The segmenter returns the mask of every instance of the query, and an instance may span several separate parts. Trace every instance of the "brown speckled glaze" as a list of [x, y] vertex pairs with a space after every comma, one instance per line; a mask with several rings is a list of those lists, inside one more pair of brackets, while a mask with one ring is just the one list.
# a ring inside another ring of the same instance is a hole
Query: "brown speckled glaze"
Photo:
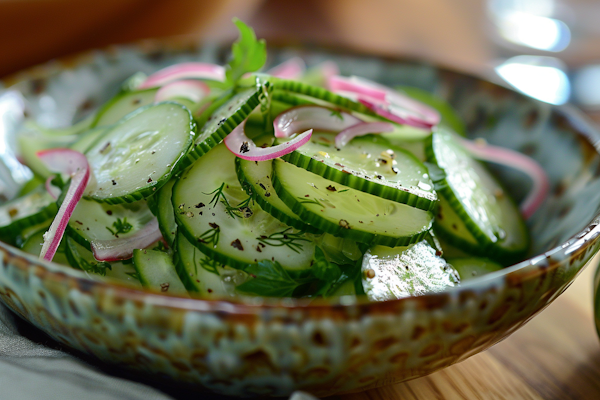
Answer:
[[[600, 158], [595, 146], [600, 136], [575, 110], [542, 104], [485, 81], [427, 65], [334, 53], [316, 49], [308, 51], [282, 48], [272, 51], [273, 62], [291, 55], [305, 56], [310, 65], [332, 56], [345, 73], [353, 73], [393, 84], [409, 84], [429, 89], [447, 98], [465, 119], [471, 135], [529, 153], [547, 170], [554, 191], [529, 223], [534, 242], [531, 259], [445, 292], [381, 303], [341, 300], [308, 303], [302, 300], [249, 299], [233, 301], [180, 298], [138, 290], [112, 282], [92, 280], [82, 272], [40, 260], [0, 243], [0, 301], [60, 342], [110, 363], [195, 384], [200, 388], [231, 395], [252, 396], [284, 396], [298, 388], [322, 396], [365, 389], [419, 377], [456, 363], [497, 343], [531, 319], [564, 291], [599, 248]], [[137, 70], [150, 72], [170, 63], [199, 58], [206, 61], [221, 61], [226, 53], [223, 48], [174, 42], [146, 44], [87, 54], [62, 64], [56, 63], [32, 70], [4, 81], [27, 99], [27, 112], [36, 117], [46, 116], [42, 96], [54, 97], [57, 108], [55, 124], [68, 123], [113, 94], [119, 82]], [[499, 170], [501, 178], [518, 196], [523, 177]]]

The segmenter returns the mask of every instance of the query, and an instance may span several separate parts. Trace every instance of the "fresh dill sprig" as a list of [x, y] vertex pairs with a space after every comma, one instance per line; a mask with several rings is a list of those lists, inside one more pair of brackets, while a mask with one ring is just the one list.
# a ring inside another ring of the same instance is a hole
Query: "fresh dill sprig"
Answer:
[[261, 243], [265, 245], [275, 246], [276, 247], [285, 246], [297, 253], [299, 253], [303, 246], [300, 242], [304, 241], [309, 242], [310, 240], [304, 236], [304, 232], [292, 233], [294, 232], [288, 232], [293, 228], [289, 227], [281, 231], [276, 232], [268, 236], [262, 236], [256, 239]]
[[307, 199], [303, 197], [296, 197], [300, 200], [299, 203], [302, 204], [315, 204], [321, 206], [321, 207], [325, 207], [319, 200], [315, 199]]
[[97, 274], [102, 276], [106, 276], [107, 269], [112, 270], [110, 263], [104, 261], [100, 262], [90, 262], [84, 259], [81, 259], [81, 263], [80, 265], [83, 270], [87, 272]]
[[343, 120], [343, 117], [340, 110], [332, 110], [330, 116], [332, 116], [338, 118], [339, 120]]
[[136, 272], [126, 272], [125, 274], [139, 281], [140, 279], [140, 277], [138, 273]]
[[253, 213], [250, 207], [250, 203], [254, 204], [254, 197], [251, 191], [249, 197], [235, 207], [230, 205], [227, 201], [221, 201], [225, 206], [226, 211], [230, 216], [234, 217], [246, 218], [251, 217]]
[[209, 203], [213, 208], [215, 208], [219, 202], [220, 199], [223, 202], [227, 205], [229, 204], [227, 199], [224, 193], [223, 194], [223, 190], [225, 186], [225, 182], [223, 182], [220, 187], [216, 189], [209, 193], [204, 193], [202, 194], [209, 195], [213, 194], [213, 196]]
[[130, 231], [133, 227], [128, 221], [127, 223], [127, 217], [123, 218], [124, 219], [118, 218], [112, 225], [114, 229], [109, 228], [107, 225], [106, 229], [116, 237], [119, 237], [120, 232], [121, 233], [126, 233]]
[[[215, 260], [207, 256], [205, 257], [199, 261], [200, 265], [200, 267], [211, 273], [213, 273], [217, 275], [220, 275], [218, 270], [218, 266], [221, 265]], [[195, 265], [196, 274], [197, 276], [197, 262]]]
[[198, 238], [198, 242], [199, 241], [204, 244], [211, 245], [214, 247], [218, 244], [220, 236], [220, 226], [215, 223], [209, 223], [211, 228], [202, 233]]

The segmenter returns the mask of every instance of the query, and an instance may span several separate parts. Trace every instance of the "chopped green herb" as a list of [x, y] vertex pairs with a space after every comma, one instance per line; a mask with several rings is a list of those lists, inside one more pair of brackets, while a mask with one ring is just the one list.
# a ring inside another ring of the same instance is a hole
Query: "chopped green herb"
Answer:
[[263, 236], [256, 238], [259, 242], [265, 244], [263, 245], [276, 246], [274, 247], [286, 246], [295, 252], [299, 253], [303, 246], [300, 242], [310, 242], [310, 240], [304, 236], [304, 232], [300, 232], [296, 233], [290, 231], [294, 228], [289, 227], [281, 231], [276, 232], [268, 236]]
[[114, 230], [109, 227], [105, 228], [110, 231], [117, 239], [119, 234], [124, 234], [130, 232], [133, 227], [134, 226], [127, 222], [127, 218], [126, 217], [122, 219], [118, 218], [112, 225], [114, 229]]
[[253, 264], [246, 268], [245, 272], [253, 277], [237, 287], [237, 289], [243, 292], [257, 294], [262, 296], [275, 297], [289, 297], [293, 296], [296, 289], [305, 284], [309, 283], [313, 278], [296, 279], [292, 278], [282, 266], [277, 261], [265, 260], [261, 260], [257, 264]]
[[226, 67], [226, 83], [233, 87], [236, 86], [244, 74], [257, 71], [265, 64], [267, 57], [265, 39], [257, 40], [254, 30], [235, 17], [233, 21], [236, 25], [240, 34], [239, 38], [232, 46], [232, 57]]

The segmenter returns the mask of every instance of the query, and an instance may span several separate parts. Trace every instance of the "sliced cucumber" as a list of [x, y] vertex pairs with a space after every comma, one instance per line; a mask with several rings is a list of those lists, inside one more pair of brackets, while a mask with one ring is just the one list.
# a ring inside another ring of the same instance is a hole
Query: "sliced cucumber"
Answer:
[[[464, 223], [467, 229], [479, 244], [480, 250], [489, 256], [509, 262], [514, 262], [525, 256], [530, 243], [529, 235], [525, 224], [516, 205], [501, 186], [482, 164], [474, 160], [460, 144], [454, 134], [440, 127], [430, 138], [426, 148], [428, 161], [435, 164], [445, 172], [445, 177], [436, 183], [439, 187], [438, 192], [448, 200], [449, 205]], [[446, 231], [448, 230], [447, 222], [443, 220], [438, 224]]]
[[141, 283], [145, 288], [164, 293], [187, 296], [187, 292], [175, 269], [172, 258], [169, 254], [158, 250], [140, 249], [133, 250], [133, 261], [137, 275]]
[[100, 127], [91, 129], [86, 132], [81, 134], [76, 142], [71, 145], [70, 148], [79, 152], [84, 153], [92, 147], [92, 145], [102, 137], [102, 135], [110, 128], [104, 127]]
[[156, 87], [151, 89], [136, 91], [125, 91], [121, 92], [108, 102], [98, 111], [94, 120], [91, 124], [91, 127], [100, 127], [112, 125], [116, 123], [130, 113], [140, 108], [154, 103], [155, 96], [158, 89]]
[[[375, 113], [362, 104], [331, 92], [321, 87], [311, 85], [297, 81], [273, 78], [273, 83], [274, 89], [299, 94], [300, 100], [304, 96], [308, 96], [307, 101], [314, 101], [315, 104], [326, 105], [335, 105], [351, 111], [355, 111], [364, 114], [377, 117]], [[283, 98], [279, 98], [279, 100], [283, 100]]]
[[104, 277], [111, 278], [135, 287], [142, 287], [132, 262], [103, 262], [96, 260], [91, 252], [70, 237], [65, 237], [65, 255], [70, 265], [74, 268], [87, 272], [89, 277], [98, 281]]
[[213, 112], [202, 127], [194, 144], [188, 155], [187, 163], [190, 163], [207, 153], [211, 149], [221, 142], [231, 131], [247, 118], [250, 113], [260, 104], [260, 98], [263, 93], [263, 86], [242, 90], [223, 104]]
[[459, 274], [462, 281], [470, 280], [488, 273], [497, 271], [502, 269], [501, 265], [493, 261], [486, 258], [470, 257], [464, 258], [449, 258], [448, 261], [456, 270]]
[[80, 244], [90, 250], [90, 243], [94, 241], [103, 240], [109, 240], [117, 238], [126, 238], [133, 235], [154, 218], [145, 201], [141, 201], [134, 203], [118, 205], [112, 205], [104, 203], [100, 203], [90, 200], [81, 199], [77, 205], [71, 217], [67, 226], [66, 233]]
[[437, 196], [435, 192], [426, 167], [412, 154], [398, 147], [391, 145], [388, 141], [373, 135], [355, 138], [342, 149], [334, 148], [335, 134], [325, 133], [313, 133], [310, 141], [296, 150], [282, 157], [286, 161], [308, 170], [325, 178], [343, 185], [390, 200], [406, 204], [428, 211], [433, 209], [436, 205]]
[[259, 205], [250, 201], [238, 181], [235, 170], [234, 156], [222, 143], [202, 157], [189, 169], [184, 172], [174, 187], [172, 199], [179, 230], [184, 233], [188, 240], [209, 256], [221, 263], [235, 268], [242, 269], [263, 259], [274, 259], [293, 274], [309, 269], [314, 251], [314, 244], [307, 236], [284, 224], [261, 209]]
[[444, 196], [440, 196], [440, 200], [434, 225], [435, 232], [448, 243], [472, 254], [485, 254], [485, 248], [479, 244], [478, 240], [473, 236], [463, 221], [454, 210]]
[[[22, 244], [21, 249], [26, 252], [33, 255], [38, 256], [40, 255], [44, 240], [44, 237], [43, 237], [47, 230], [49, 225], [48, 225], [38, 230], [34, 233], [28, 236], [24, 243]], [[66, 248], [65, 244], [65, 240], [62, 240], [58, 247], [53, 259], [53, 262], [65, 265], [69, 265], [65, 252]]]
[[390, 246], [406, 245], [420, 241], [431, 227], [433, 219], [432, 213], [352, 189], [326, 179], [282, 160], [276, 158], [273, 165], [274, 170], [273, 185], [278, 195], [288, 207], [304, 221], [330, 234], [369, 244], [380, 244]]
[[423, 241], [409, 247], [393, 248], [378, 246], [373, 247], [365, 253], [362, 265], [362, 283], [366, 294], [371, 301], [383, 301], [441, 291], [449, 287], [454, 286], [460, 282], [459, 276], [452, 266], [436, 254], [436, 250], [430, 246], [427, 242]]
[[46, 221], [54, 216], [58, 209], [55, 201], [47, 192], [43, 185], [33, 191], [23, 196], [5, 203], [0, 206], [0, 236], [5, 241], [12, 243], [16, 236], [20, 235], [23, 230]]
[[157, 218], [159, 224], [159, 228], [164, 238], [169, 246], [172, 247], [174, 242], [177, 231], [177, 225], [175, 220], [174, 211], [171, 199], [173, 186], [176, 182], [176, 179], [172, 179], [164, 185], [155, 195], [148, 198], [148, 205], [152, 212]]
[[140, 200], [152, 194], [168, 181], [173, 173], [177, 172], [179, 164], [193, 143], [196, 127], [189, 110], [180, 104], [172, 102], [164, 102], [142, 108], [128, 116], [104, 134], [86, 153], [96, 181], [89, 183], [85, 194], [88, 198], [113, 204]]
[[246, 281], [248, 275], [241, 270], [228, 267], [207, 256], [188, 241], [184, 235], [178, 233], [175, 247], [176, 246], [178, 258], [177, 266], [177, 271], [181, 280], [190, 292], [196, 292], [205, 297], [227, 297], [236, 295], [236, 286]]
[[273, 188], [271, 180], [272, 174], [272, 161], [257, 162], [236, 158], [235, 161], [238, 178], [243, 187], [250, 186], [249, 190], [254, 196], [254, 198], [261, 208], [285, 224], [306, 232], [319, 233], [320, 231], [314, 227], [300, 219], [279, 197]]

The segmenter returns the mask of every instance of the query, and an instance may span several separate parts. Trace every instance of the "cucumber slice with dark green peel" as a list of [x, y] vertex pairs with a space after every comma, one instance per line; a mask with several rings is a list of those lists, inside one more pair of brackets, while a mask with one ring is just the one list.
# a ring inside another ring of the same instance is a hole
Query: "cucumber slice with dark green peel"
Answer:
[[281, 222], [263, 210], [245, 193], [236, 176], [234, 156], [222, 143], [202, 157], [184, 172], [174, 187], [172, 199], [178, 228], [188, 239], [204, 253], [219, 262], [234, 268], [242, 269], [263, 259], [276, 260], [292, 274], [300, 274], [309, 269], [314, 252], [314, 244], [306, 235]]
[[312, 135], [310, 141], [282, 158], [288, 162], [310, 171], [327, 179], [355, 189], [387, 199], [412, 206], [427, 211], [434, 209], [437, 201], [437, 196], [426, 167], [415, 157], [410, 153], [398, 147], [393, 146], [387, 141], [379, 137], [372, 135], [356, 138], [341, 149], [335, 148], [335, 134], [317, 132]]
[[395, 248], [380, 246], [374, 246], [365, 253], [362, 265], [362, 282], [365, 293], [371, 301], [384, 301], [442, 291], [449, 287], [457, 285], [460, 281], [459, 275], [454, 268], [438, 255], [436, 250], [430, 246], [427, 242], [423, 241], [409, 247]]
[[97, 113], [95, 118], [91, 124], [91, 127], [100, 127], [112, 125], [120, 121], [123, 117], [140, 108], [154, 103], [155, 95], [158, 90], [156, 87], [151, 89], [136, 91], [127, 91], [119, 93], [111, 100], [104, 105]]
[[461, 281], [465, 281], [476, 278], [485, 274], [501, 270], [503, 267], [499, 264], [486, 258], [472, 257], [468, 257], [464, 258], [448, 258], [447, 261], [453, 266], [460, 276]]
[[235, 128], [247, 118], [250, 114], [260, 103], [260, 99], [263, 94], [264, 88], [263, 86], [243, 90], [228, 100], [213, 112], [202, 127], [187, 158], [187, 163], [190, 163], [202, 156], [218, 144]]
[[221, 93], [212, 93], [200, 103], [203, 103], [199, 110], [197, 110], [194, 117], [198, 127], [202, 128], [215, 111], [232, 98], [234, 94], [230, 89], [226, 91]]
[[450, 244], [472, 254], [485, 254], [485, 250], [471, 233], [463, 221], [450, 205], [448, 201], [444, 196], [440, 196], [438, 209], [436, 211], [436, 216], [434, 224], [435, 232], [443, 239]]
[[358, 295], [357, 294], [355, 283], [352, 279], [347, 279], [346, 281], [337, 287], [334, 291], [330, 293], [328, 297], [354, 296]]
[[65, 236], [65, 254], [69, 264], [74, 268], [87, 272], [89, 277], [95, 280], [100, 280], [104, 277], [117, 280], [121, 283], [125, 283], [135, 287], [142, 287], [137, 275], [137, 273], [132, 262], [108, 262], [96, 260], [91, 252], [83, 246], [78, 243], [71, 237]]
[[[516, 205], [501, 186], [482, 164], [472, 158], [460, 144], [456, 136], [449, 131], [439, 128], [427, 142], [426, 152], [428, 161], [435, 164], [445, 172], [445, 177], [436, 182], [440, 195], [446, 198], [450, 207], [464, 223], [466, 228], [479, 244], [479, 251], [502, 262], [514, 262], [525, 256], [529, 247], [530, 240], [527, 228]], [[438, 225], [445, 231], [449, 231], [448, 221], [441, 220]]]
[[12, 244], [16, 236], [20, 235], [22, 231], [37, 224], [44, 222], [53, 217], [56, 213], [58, 209], [56, 202], [47, 192], [43, 186], [23, 196], [5, 203], [0, 206], [0, 238]]
[[[273, 78], [272, 82], [275, 90], [285, 91], [299, 94], [301, 99], [304, 95], [309, 97], [308, 102], [316, 98], [315, 104], [324, 105], [335, 105], [343, 108], [347, 110], [354, 111], [374, 117], [379, 118], [374, 112], [364, 105], [334, 93], [321, 87], [311, 85], [297, 81]], [[279, 98], [278, 100], [282, 100], [284, 98]]]
[[99, 127], [91, 129], [86, 132], [81, 134], [78, 140], [69, 147], [72, 149], [84, 153], [92, 147], [96, 141], [98, 141], [102, 136], [109, 128], [105, 127]]
[[151, 195], [170, 179], [173, 173], [177, 172], [195, 137], [196, 127], [189, 110], [180, 104], [172, 102], [164, 102], [142, 108], [128, 116], [105, 133], [86, 153], [95, 180], [89, 183], [85, 193], [85, 197], [99, 201], [115, 204], [140, 200]]
[[250, 187], [249, 191], [254, 195], [254, 199], [260, 206], [264, 210], [283, 223], [303, 231], [313, 233], [320, 233], [320, 231], [314, 227], [300, 219], [279, 197], [273, 188], [271, 179], [272, 175], [272, 161], [257, 162], [236, 158], [235, 161], [238, 178], [243, 187]]
[[188, 291], [197, 293], [204, 297], [228, 297], [236, 295], [236, 286], [245, 282], [248, 276], [245, 272], [224, 265], [206, 255], [188, 241], [184, 235], [178, 234], [175, 246], [177, 250], [178, 259], [176, 267], [180, 278], [185, 285]]
[[149, 197], [147, 202], [150, 209], [157, 218], [160, 230], [164, 239], [170, 247], [173, 245], [177, 231], [177, 225], [175, 220], [174, 211], [171, 199], [173, 186], [176, 182], [176, 179], [171, 179], [153, 196]]
[[177, 273], [171, 256], [164, 252], [156, 250], [142, 249], [137, 249], [133, 251], [133, 263], [139, 279], [143, 287], [158, 292], [170, 294], [187, 296], [187, 291]]
[[70, 219], [65, 233], [89, 250], [91, 242], [102, 240], [113, 240], [117, 238], [126, 238], [133, 235], [154, 218], [145, 201], [141, 201], [134, 203], [117, 205], [113, 205], [105, 203], [99, 203], [91, 200], [81, 199], [77, 205]]
[[273, 186], [279, 196], [288, 207], [303, 220], [319, 229], [330, 234], [351, 239], [362, 243], [392, 246], [408, 245], [422, 240], [431, 227], [433, 220], [432, 213], [356, 190], [331, 181], [277, 158], [273, 164], [274, 173]]
[[[38, 230], [34, 233], [28, 236], [22, 245], [21, 250], [33, 255], [38, 256], [40, 255], [44, 240], [44, 236], [49, 226], [49, 224], [42, 228]], [[66, 248], [65, 244], [65, 240], [62, 240], [52, 260], [53, 262], [65, 265], [69, 265], [65, 252]]]

